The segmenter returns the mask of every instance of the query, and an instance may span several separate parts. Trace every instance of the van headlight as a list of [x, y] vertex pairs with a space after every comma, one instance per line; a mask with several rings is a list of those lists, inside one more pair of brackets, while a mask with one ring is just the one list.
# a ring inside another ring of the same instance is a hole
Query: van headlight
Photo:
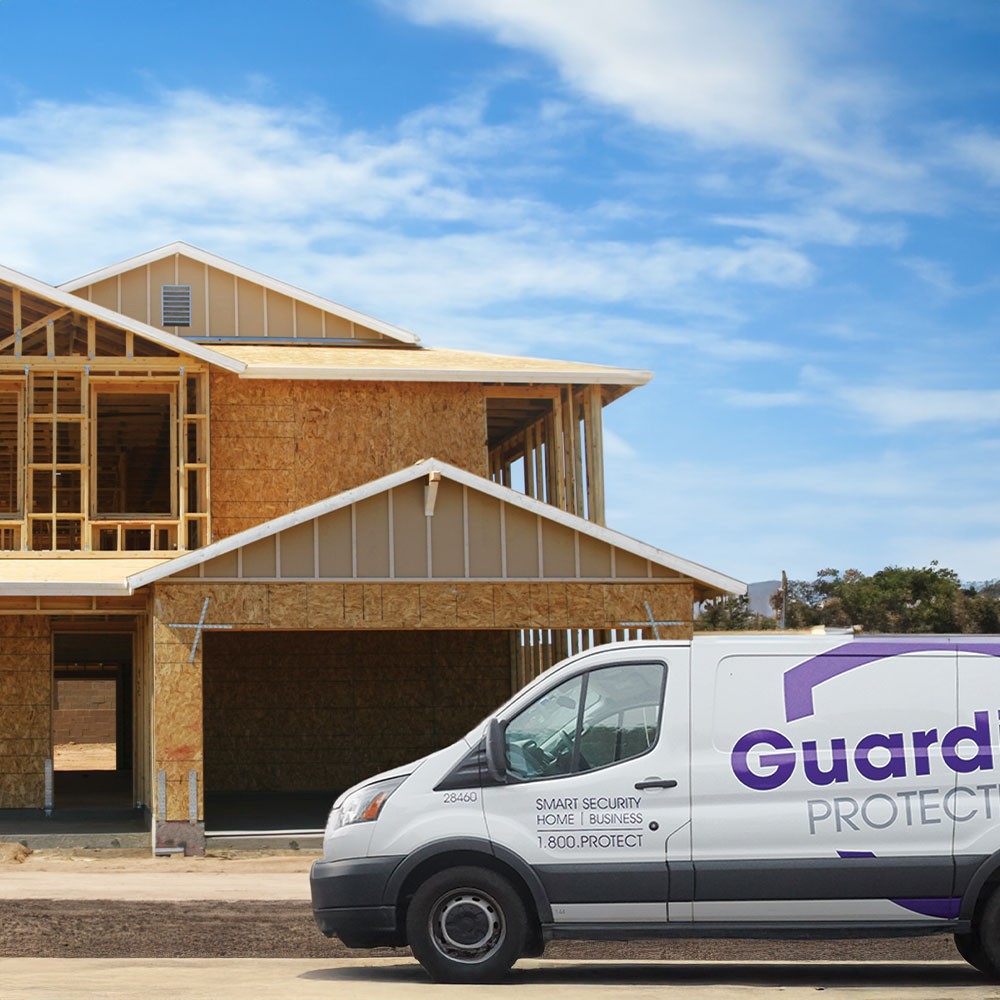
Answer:
[[335, 805], [329, 817], [326, 831], [328, 835], [340, 827], [362, 822], [373, 822], [377, 819], [389, 797], [403, 782], [407, 776], [400, 776], [364, 786], [350, 793]]

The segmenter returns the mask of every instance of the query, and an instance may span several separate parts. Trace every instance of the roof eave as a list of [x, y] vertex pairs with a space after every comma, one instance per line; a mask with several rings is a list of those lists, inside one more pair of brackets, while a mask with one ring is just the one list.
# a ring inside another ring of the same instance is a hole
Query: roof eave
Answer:
[[295, 380], [437, 382], [497, 382], [515, 384], [543, 384], [606, 385], [633, 388], [647, 384], [652, 379], [652, 372], [640, 371], [591, 372], [544, 370], [527, 372], [506, 370], [404, 369], [369, 368], [276, 366], [261, 366], [250, 363], [240, 374], [240, 379], [281, 380]]

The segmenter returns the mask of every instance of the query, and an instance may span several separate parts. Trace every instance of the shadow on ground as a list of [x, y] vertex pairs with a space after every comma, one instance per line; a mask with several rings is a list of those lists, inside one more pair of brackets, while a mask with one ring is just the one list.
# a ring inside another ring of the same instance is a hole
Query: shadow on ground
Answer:
[[[809, 987], [814, 989], [875, 987], [896, 989], [938, 987], [946, 988], [987, 985], [990, 980], [963, 963], [892, 963], [840, 964], [818, 963], [705, 963], [689, 964], [681, 962], [643, 963], [578, 962], [571, 965], [543, 962], [515, 966], [506, 982], [513, 986], [647, 986], [708, 986]], [[364, 981], [398, 985], [428, 983], [427, 974], [413, 961], [309, 970], [298, 978], [317, 981]]]

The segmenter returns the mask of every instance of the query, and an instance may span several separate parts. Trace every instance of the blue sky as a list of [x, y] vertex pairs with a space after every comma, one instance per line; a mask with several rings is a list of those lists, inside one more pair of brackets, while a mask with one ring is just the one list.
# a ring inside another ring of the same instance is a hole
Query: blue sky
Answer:
[[55, 283], [176, 239], [185, 240], [418, 332], [424, 343], [651, 368], [656, 378], [606, 409], [609, 525], [739, 578], [810, 577], [819, 569], [943, 563], [969, 581], [1000, 577], [1000, 261], [997, 254], [1000, 219], [1000, 5], [995, 2], [744, 0], [372, 0], [174, 3], [161, 11], [133, 2], [0, 2], [0, 262]]

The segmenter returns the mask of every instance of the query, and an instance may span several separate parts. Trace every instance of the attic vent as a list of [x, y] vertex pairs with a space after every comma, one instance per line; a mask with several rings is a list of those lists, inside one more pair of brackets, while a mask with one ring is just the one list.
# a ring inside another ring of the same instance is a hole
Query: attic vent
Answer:
[[169, 327], [191, 327], [191, 285], [162, 285], [162, 326]]

